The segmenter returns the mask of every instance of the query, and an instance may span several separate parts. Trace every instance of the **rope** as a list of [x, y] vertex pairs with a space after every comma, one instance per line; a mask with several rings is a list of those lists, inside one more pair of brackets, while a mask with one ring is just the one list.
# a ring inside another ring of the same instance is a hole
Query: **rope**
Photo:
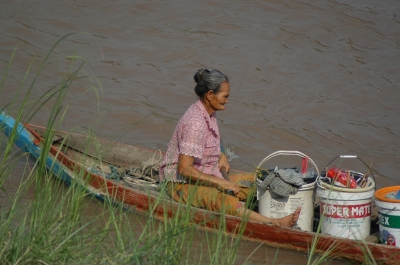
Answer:
[[[141, 168], [133, 167], [132, 165], [123, 178], [124, 182], [129, 186], [136, 188], [136, 187], [140, 187], [144, 188], [145, 187], [153, 189], [157, 189], [157, 185], [158, 179], [155, 174], [159, 169], [159, 164], [162, 159], [162, 154], [161, 150], [157, 150], [152, 157], [145, 161], [141, 163]], [[159, 159], [155, 159], [157, 154], [159, 154]]]
[[[154, 154], [152, 158], [142, 163], [142, 172], [143, 174], [148, 173], [151, 177], [153, 179], [156, 181], [154, 176], [153, 175], [153, 169], [157, 171], [159, 170], [159, 164], [162, 159], [162, 154], [161, 150], [157, 150]], [[155, 161], [155, 157], [158, 153], [159, 155], [159, 159]], [[150, 171], [150, 173], [146, 172], [149, 171]]]
[[138, 188], [144, 191], [148, 190], [149, 189], [154, 190], [158, 190], [158, 185], [155, 184], [145, 180], [132, 178], [130, 177], [123, 178], [126, 185], [136, 189]]

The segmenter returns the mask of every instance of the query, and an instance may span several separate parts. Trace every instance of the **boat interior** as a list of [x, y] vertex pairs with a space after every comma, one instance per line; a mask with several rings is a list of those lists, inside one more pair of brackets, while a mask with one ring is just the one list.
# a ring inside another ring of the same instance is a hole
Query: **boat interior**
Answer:
[[[122, 185], [137, 190], [148, 192], [155, 196], [162, 196], [159, 190], [159, 185], [158, 166], [164, 154], [160, 151], [156, 151], [124, 144], [101, 140], [93, 136], [62, 132], [57, 131], [52, 137], [52, 145], [58, 149], [67, 156], [93, 172], [106, 178], [117, 185]], [[378, 242], [379, 233], [378, 216], [376, 207], [373, 207], [373, 212], [371, 216], [371, 236], [365, 240], [369, 242]], [[314, 217], [313, 232], [317, 230], [320, 218], [320, 207], [317, 198], [314, 202]], [[45, 128], [34, 126], [30, 126], [35, 130], [37, 134], [44, 138], [46, 132]], [[258, 202], [256, 196], [250, 206], [253, 210], [258, 211]], [[164, 195], [164, 199], [171, 200], [168, 196]], [[241, 171], [232, 170], [233, 174]]]

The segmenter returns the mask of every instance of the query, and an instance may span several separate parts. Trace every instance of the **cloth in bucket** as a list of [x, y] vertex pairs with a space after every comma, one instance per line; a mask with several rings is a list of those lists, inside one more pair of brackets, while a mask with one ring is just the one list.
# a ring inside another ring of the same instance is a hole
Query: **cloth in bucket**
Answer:
[[302, 178], [300, 174], [293, 169], [281, 169], [275, 168], [275, 170], [263, 179], [257, 178], [256, 181], [257, 186], [263, 189], [270, 187], [271, 196], [276, 195], [274, 196], [287, 197], [292, 194], [296, 194], [298, 190], [302, 185], [306, 184]]

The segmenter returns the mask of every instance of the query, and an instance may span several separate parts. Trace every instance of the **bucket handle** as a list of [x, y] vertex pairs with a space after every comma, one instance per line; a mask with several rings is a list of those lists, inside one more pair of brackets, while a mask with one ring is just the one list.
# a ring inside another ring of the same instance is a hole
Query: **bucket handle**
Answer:
[[[320, 176], [320, 173], [318, 168], [314, 161], [308, 156], [305, 154], [301, 152], [297, 151], [280, 150], [272, 153], [265, 157], [259, 164], [257, 168], [258, 169], [260, 169], [265, 162], [270, 159], [274, 157], [282, 155], [283, 156], [298, 156], [304, 159], [306, 158], [312, 164], [314, 168], [317, 172], [317, 177]], [[313, 194], [313, 199], [315, 202], [315, 192], [316, 188], [314, 185]], [[259, 191], [257, 188], [257, 199], [259, 199]], [[255, 181], [257, 178], [257, 173], [255, 173]]]
[[308, 160], [313, 166], [317, 172], [317, 176], [321, 175], [317, 166], [313, 160], [308, 156], [305, 154], [298, 151], [291, 151], [281, 150], [279, 151], [274, 152], [263, 159], [259, 164], [257, 168], [261, 168], [264, 163], [268, 160], [276, 156], [282, 155], [285, 156], [298, 156], [302, 158], [307, 158]]
[[[328, 168], [328, 167], [332, 162], [338, 158], [350, 158], [348, 159], [356, 158], [360, 160], [367, 168], [372, 175], [374, 182], [376, 183], [375, 177], [373, 172], [371, 168], [360, 158], [356, 155], [339, 155], [334, 158], [327, 164], [326, 168]], [[375, 185], [375, 189], [376, 191], [376, 187]]]

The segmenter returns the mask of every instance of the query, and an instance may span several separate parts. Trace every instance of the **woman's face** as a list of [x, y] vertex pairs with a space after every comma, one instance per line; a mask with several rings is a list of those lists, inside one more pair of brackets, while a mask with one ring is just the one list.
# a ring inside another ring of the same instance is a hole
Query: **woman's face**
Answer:
[[216, 94], [215, 94], [211, 91], [210, 90], [207, 94], [207, 99], [209, 100], [210, 106], [214, 111], [223, 110], [225, 110], [225, 105], [228, 101], [228, 98], [230, 94], [230, 88], [229, 83], [226, 81], [220, 84], [220, 91]]

